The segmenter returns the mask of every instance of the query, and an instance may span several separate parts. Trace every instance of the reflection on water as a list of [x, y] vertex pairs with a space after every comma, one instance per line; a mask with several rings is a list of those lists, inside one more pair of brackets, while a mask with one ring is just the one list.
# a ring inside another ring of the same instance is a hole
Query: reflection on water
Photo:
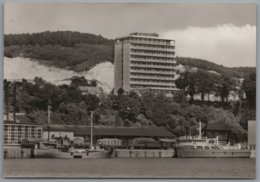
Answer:
[[255, 159], [242, 159], [238, 158], [218, 159], [205, 159], [201, 158], [187, 159], [183, 158], [179, 159], [168, 159], [166, 158], [162, 159], [118, 158], [113, 158], [109, 159], [8, 159], [4, 160], [4, 171], [3, 173], [5, 177], [59, 177], [82, 178], [113, 178], [111, 177], [125, 178], [129, 177], [136, 178], [255, 178], [255, 166], [256, 164]]

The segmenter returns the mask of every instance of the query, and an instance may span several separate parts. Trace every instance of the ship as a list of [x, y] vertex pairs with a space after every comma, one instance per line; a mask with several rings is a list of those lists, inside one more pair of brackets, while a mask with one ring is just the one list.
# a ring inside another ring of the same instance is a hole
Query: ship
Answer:
[[223, 145], [219, 143], [218, 136], [216, 138], [212, 138], [202, 137], [201, 134], [201, 124], [200, 122], [199, 129], [199, 136], [195, 136], [195, 137], [190, 136], [180, 137], [177, 142], [175, 149], [175, 157], [182, 158], [248, 158], [250, 157], [251, 151], [247, 149], [242, 149], [241, 145], [237, 144], [232, 146], [228, 143], [227, 145]]
[[65, 159], [74, 158], [81, 158], [85, 159], [90, 158], [108, 158], [112, 155], [113, 151], [112, 150], [96, 149], [76, 149], [72, 147], [64, 151], [64, 149], [58, 148], [50, 148], [46, 147], [48, 148], [35, 148], [34, 151], [34, 155], [33, 153], [34, 158], [61, 158]]
[[[81, 148], [77, 149], [72, 146], [68, 147], [60, 146], [54, 141], [50, 141], [50, 140], [46, 141], [42, 141], [34, 142], [32, 149], [31, 156], [34, 158], [81, 158], [85, 159], [90, 158], [110, 158], [113, 152], [113, 148], [107, 149], [102, 149], [98, 146], [94, 146], [93, 143], [93, 111], [91, 111], [91, 127], [90, 145], [89, 149]], [[50, 124], [50, 117], [49, 106], [48, 109], [48, 124]]]

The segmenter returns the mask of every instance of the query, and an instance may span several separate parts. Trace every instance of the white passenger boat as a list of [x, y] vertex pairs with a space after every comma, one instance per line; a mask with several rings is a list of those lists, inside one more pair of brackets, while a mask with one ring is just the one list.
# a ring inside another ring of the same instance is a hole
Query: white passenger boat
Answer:
[[246, 149], [241, 149], [241, 145], [239, 144], [233, 146], [227, 145], [221, 145], [218, 140], [218, 137], [214, 138], [201, 137], [201, 123], [200, 125], [200, 135], [197, 137], [192, 137], [190, 136], [186, 137], [182, 137], [178, 139], [177, 144], [175, 149], [176, 155], [176, 157], [181, 158], [249, 158], [251, 153], [250, 150]]

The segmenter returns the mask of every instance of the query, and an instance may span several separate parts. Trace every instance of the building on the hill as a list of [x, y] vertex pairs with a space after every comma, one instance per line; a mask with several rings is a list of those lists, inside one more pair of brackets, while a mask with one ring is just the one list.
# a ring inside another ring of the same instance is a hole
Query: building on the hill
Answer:
[[104, 93], [102, 88], [100, 87], [86, 86], [79, 86], [79, 88], [82, 92], [83, 95], [89, 95], [87, 94], [95, 95], [99, 97], [100, 96]]
[[116, 39], [115, 43], [114, 56], [114, 61], [115, 69], [114, 73], [115, 77], [114, 86], [114, 94], [117, 94], [119, 89], [122, 88], [126, 92], [139, 90], [145, 88], [156, 93], [164, 93], [170, 96], [176, 89], [175, 82], [176, 72], [175, 65], [176, 67], [175, 52], [175, 41], [173, 40], [160, 38], [158, 34], [154, 33], [132, 33], [128, 36], [121, 37]]
[[219, 141], [223, 143], [227, 143], [229, 142], [231, 138], [232, 132], [231, 128], [224, 122], [219, 122], [215, 123], [210, 123], [205, 126], [202, 130], [203, 131], [205, 136], [209, 138], [214, 138], [218, 136], [219, 137]]
[[224, 122], [217, 122], [215, 123], [210, 123], [205, 126], [202, 130], [203, 131], [205, 136], [209, 138], [214, 138], [218, 136], [219, 137], [219, 141], [223, 144], [227, 144], [228, 143], [232, 144], [240, 142], [245, 142], [243, 141], [239, 141], [239, 136], [240, 134], [233, 130], [232, 129], [229, 125]]

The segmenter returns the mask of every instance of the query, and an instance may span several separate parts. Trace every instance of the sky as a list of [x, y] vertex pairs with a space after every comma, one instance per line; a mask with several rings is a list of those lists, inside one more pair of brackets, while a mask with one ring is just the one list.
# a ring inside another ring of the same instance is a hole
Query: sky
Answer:
[[4, 10], [4, 30], [5, 34], [16, 33], [31, 33], [47, 31], [57, 31], [66, 30], [90, 33], [101, 35], [107, 38], [114, 38], [127, 35], [132, 32], [154, 32], [159, 33], [161, 37], [168, 38], [176, 40], [176, 56], [200, 58], [226, 66], [232, 67], [237, 66], [256, 66], [256, 8], [255, 4], [232, 4], [228, 3], [218, 4], [212, 4], [198, 3], [194, 4], [182, 3], [170, 3], [166, 4], [156, 3], [112, 3], [108, 4], [102, 3], [5, 3]]

